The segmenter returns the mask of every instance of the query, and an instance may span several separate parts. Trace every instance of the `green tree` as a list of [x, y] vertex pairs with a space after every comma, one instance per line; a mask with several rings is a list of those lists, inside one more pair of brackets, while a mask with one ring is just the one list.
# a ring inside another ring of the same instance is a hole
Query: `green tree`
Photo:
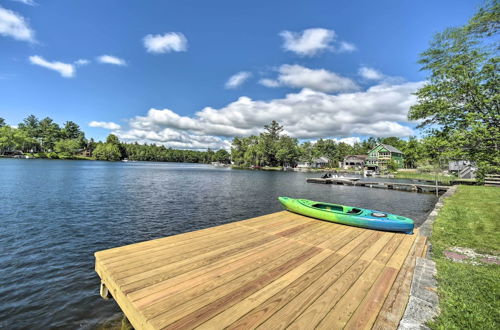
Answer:
[[498, 38], [500, 5], [499, 1], [489, 1], [464, 27], [450, 28], [436, 35], [429, 48], [421, 54], [422, 69], [430, 72], [428, 83], [417, 92], [418, 103], [411, 107], [409, 114], [410, 120], [422, 120], [420, 127], [427, 127], [429, 135], [448, 141], [447, 149], [455, 158], [464, 158], [476, 162], [483, 172], [486, 167], [490, 171], [500, 170], [500, 78], [499, 73]]
[[3, 155], [7, 152], [13, 151], [15, 148], [16, 144], [14, 138], [14, 133], [15, 129], [14, 129], [9, 126], [2, 126], [4, 127], [0, 127], [0, 154]]
[[212, 159], [213, 159], [216, 161], [227, 164], [230, 163], [231, 156], [225, 149], [221, 149], [216, 152], [215, 153]]
[[69, 157], [76, 154], [80, 148], [81, 144], [81, 142], [79, 139], [75, 138], [76, 139], [64, 139], [58, 140], [55, 144], [54, 149], [57, 153], [61, 153], [63, 155], [61, 156]]
[[94, 150], [93, 155], [97, 160], [116, 161], [120, 160], [121, 158], [121, 154], [119, 149], [117, 145], [109, 143], [101, 143], [97, 144]]
[[41, 140], [41, 146], [43, 151], [53, 151], [55, 144], [61, 137], [61, 130], [58, 124], [53, 121], [53, 119], [46, 117], [39, 122], [38, 131], [39, 129], [39, 136]]
[[0, 128], [6, 126], [6, 124], [5, 119], [0, 117]]
[[289, 165], [294, 165], [298, 160], [300, 156], [300, 148], [299, 150], [297, 139], [289, 137], [285, 135], [280, 138], [278, 142], [277, 147], [276, 158], [282, 166]]
[[109, 134], [107, 138], [106, 139], [106, 143], [110, 144], [119, 145], [120, 143], [120, 142], [117, 136], [113, 134]]

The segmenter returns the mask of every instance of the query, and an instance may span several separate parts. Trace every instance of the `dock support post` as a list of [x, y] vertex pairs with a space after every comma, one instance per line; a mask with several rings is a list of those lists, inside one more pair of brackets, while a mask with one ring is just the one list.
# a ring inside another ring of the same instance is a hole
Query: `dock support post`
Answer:
[[103, 281], [101, 281], [100, 286], [100, 294], [103, 299], [107, 300], [112, 297], [108, 289]]

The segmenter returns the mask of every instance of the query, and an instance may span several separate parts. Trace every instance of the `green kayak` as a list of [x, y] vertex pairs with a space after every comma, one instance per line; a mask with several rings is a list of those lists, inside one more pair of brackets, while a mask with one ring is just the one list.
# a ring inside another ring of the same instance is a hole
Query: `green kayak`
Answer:
[[379, 230], [399, 232], [403, 232], [409, 234], [413, 234], [414, 222], [412, 219], [401, 216], [378, 211], [348, 206], [319, 202], [303, 199], [297, 199], [286, 197], [279, 197], [279, 200], [286, 209], [292, 212], [319, 219], [347, 225]]

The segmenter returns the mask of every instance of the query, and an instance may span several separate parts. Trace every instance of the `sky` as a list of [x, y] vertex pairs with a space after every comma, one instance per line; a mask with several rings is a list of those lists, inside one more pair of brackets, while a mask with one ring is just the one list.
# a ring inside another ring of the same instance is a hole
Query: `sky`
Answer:
[[434, 34], [448, 27], [464, 25], [483, 1], [463, 0], [296, 1], [284, 0], [262, 1], [217, 1], [49, 0], [0, 0], [0, 116], [14, 127], [31, 113], [40, 118], [50, 117], [60, 124], [70, 120], [79, 124], [87, 137], [102, 140], [112, 132], [122, 140], [162, 144], [168, 147], [187, 149], [228, 148], [233, 137], [259, 134], [265, 125], [274, 120], [283, 125], [287, 134], [302, 141], [329, 138], [352, 143], [370, 136], [381, 137], [391, 136], [406, 137], [419, 134], [414, 122], [407, 121], [407, 111], [416, 101], [414, 94], [425, 82], [427, 73], [419, 70], [418, 57], [428, 46]]

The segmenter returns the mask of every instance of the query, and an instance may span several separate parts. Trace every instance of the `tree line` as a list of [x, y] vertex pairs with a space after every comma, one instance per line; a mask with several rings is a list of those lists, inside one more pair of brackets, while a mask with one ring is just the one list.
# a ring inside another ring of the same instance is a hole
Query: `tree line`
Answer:
[[0, 156], [10, 155], [20, 152], [36, 158], [67, 159], [92, 159], [114, 161], [125, 159], [143, 161], [208, 163], [216, 161], [230, 163], [230, 154], [225, 150], [214, 151], [209, 149], [207, 151], [181, 150], [150, 144], [126, 143], [119, 141], [117, 136], [110, 134], [104, 142], [96, 142], [93, 138], [87, 139], [84, 132], [80, 129], [79, 125], [72, 121], [67, 121], [61, 126], [48, 117], [39, 120], [36, 116], [30, 115], [18, 124], [17, 128], [7, 125], [4, 119], [0, 117]]
[[307, 141], [299, 144], [299, 140], [283, 134], [284, 128], [277, 121], [273, 121], [264, 127], [264, 132], [257, 136], [253, 136], [233, 139], [231, 150], [232, 161], [238, 166], [269, 166], [273, 167], [280, 166], [294, 166], [299, 162], [311, 162], [320, 157], [328, 158], [330, 167], [338, 167], [347, 155], [365, 155], [377, 145], [382, 143], [393, 146], [403, 152], [405, 168], [415, 168], [419, 166], [433, 166], [439, 162], [443, 163], [444, 159], [440, 160], [441, 149], [442, 143], [432, 136], [421, 139], [414, 137], [405, 140], [398, 137], [390, 137], [380, 138], [370, 137], [360, 142], [349, 144], [331, 139], [320, 139], [314, 142]]

